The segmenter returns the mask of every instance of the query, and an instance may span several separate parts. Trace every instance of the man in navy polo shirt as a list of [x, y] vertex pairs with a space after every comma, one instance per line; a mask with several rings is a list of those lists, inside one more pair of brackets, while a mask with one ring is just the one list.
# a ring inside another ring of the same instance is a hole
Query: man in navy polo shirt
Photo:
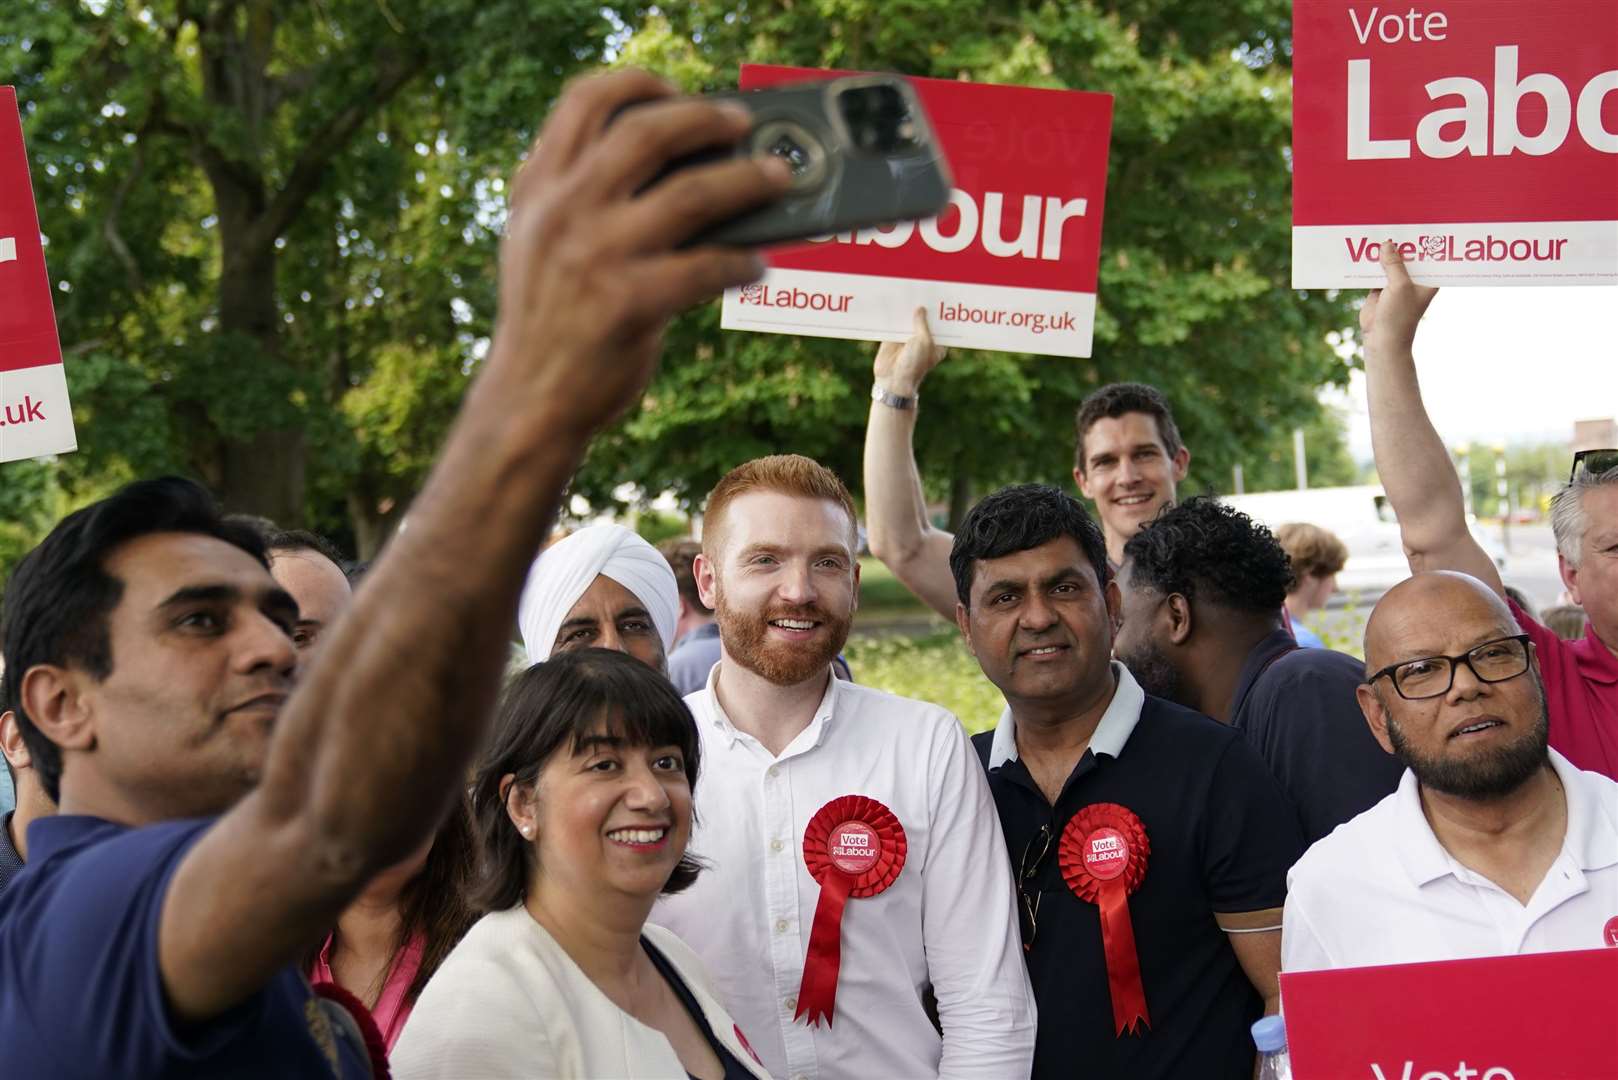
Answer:
[[1022, 485], [991, 494], [970, 511], [949, 557], [958, 595], [957, 621], [984, 673], [1005, 695], [1007, 708], [995, 730], [973, 738], [985, 764], [1016, 876], [1026, 957], [1040, 1013], [1033, 1076], [1247, 1080], [1255, 1064], [1248, 1026], [1264, 1012], [1277, 1010], [1284, 875], [1303, 849], [1292, 812], [1265, 766], [1237, 732], [1176, 705], [1145, 695], [1125, 667], [1110, 660], [1119, 599], [1101, 534], [1077, 501], [1050, 486]]
[[1285, 551], [1269, 530], [1233, 508], [1199, 496], [1167, 510], [1128, 541], [1118, 578], [1122, 593], [1123, 625], [1115, 643], [1116, 654], [1147, 692], [1203, 713], [1242, 731], [1271, 770], [1297, 812], [1308, 845], [1394, 792], [1403, 766], [1378, 744], [1363, 720], [1355, 695], [1364, 675], [1362, 662], [1340, 651], [1300, 648], [1281, 619], [1281, 604], [1294, 577]]
[[665, 101], [674, 90], [643, 72], [622, 72], [578, 84], [564, 96], [515, 182], [502, 256], [500, 321], [488, 355], [413, 515], [293, 690], [295, 602], [271, 578], [257, 531], [223, 519], [204, 490], [180, 479], [141, 482], [66, 518], [14, 571], [4, 598], [5, 700], [14, 702], [35, 770], [62, 812], [30, 826], [28, 864], [0, 897], [0, 1062], [16, 1078], [353, 1077], [372, 1073], [356, 1027], [318, 1005], [295, 963], [377, 873], [419, 848], [454, 797], [487, 726], [523, 581], [591, 434], [634, 401], [656, 367], [663, 327], [675, 311], [760, 273], [753, 254], [709, 247], [679, 250], [703, 226], [766, 201], [790, 182], [786, 167], [736, 159], [691, 169], [642, 191], [670, 160], [699, 149], [733, 145], [747, 130], [746, 114], [700, 101]]

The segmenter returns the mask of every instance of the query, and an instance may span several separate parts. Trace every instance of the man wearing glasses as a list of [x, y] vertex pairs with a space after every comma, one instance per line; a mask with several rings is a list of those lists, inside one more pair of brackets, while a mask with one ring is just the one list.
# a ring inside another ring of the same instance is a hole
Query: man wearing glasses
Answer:
[[[1023, 484], [991, 494], [975, 506], [954, 539], [950, 560], [957, 595], [956, 620], [985, 676], [1005, 695], [1007, 707], [993, 732], [974, 736], [1016, 875], [1022, 938], [1038, 1011], [1033, 1078], [1127, 1077], [1131, 1080], [1250, 1080], [1254, 1066], [1249, 1024], [1278, 1007], [1279, 934], [1286, 872], [1302, 849], [1296, 816], [1264, 764], [1240, 731], [1144, 692], [1126, 667], [1110, 658], [1121, 605], [1102, 534], [1075, 499], [1053, 487]], [[985, 924], [985, 941], [999, 931]]]
[[1376, 738], [1408, 767], [1396, 792], [1311, 847], [1291, 872], [1284, 917], [1283, 960], [1286, 971], [1406, 963], [1618, 945], [1618, 782], [1577, 768], [1548, 745], [1546, 694], [1533, 638], [1519, 629], [1515, 615], [1487, 585], [1462, 573], [1420, 573], [1389, 591], [1375, 607], [1366, 631], [1367, 681], [1358, 691], [1358, 701]]
[[[1535, 646], [1544, 680], [1550, 719], [1549, 744], [1579, 768], [1618, 778], [1618, 450], [1588, 450], [1576, 456], [1568, 484], [1553, 501], [1552, 520], [1561, 575], [1570, 595], [1588, 614], [1588, 629], [1583, 640], [1565, 642], [1512, 603], [1515, 620]], [[1438, 290], [1413, 284], [1394, 243], [1386, 243], [1381, 251], [1388, 287], [1371, 292], [1362, 310], [1368, 400], [1377, 470], [1401, 527], [1402, 539], [1412, 571], [1453, 570], [1473, 575], [1507, 601], [1497, 568], [1472, 537], [1466, 525], [1461, 491], [1447, 452], [1423, 406], [1412, 351], [1417, 324]]]

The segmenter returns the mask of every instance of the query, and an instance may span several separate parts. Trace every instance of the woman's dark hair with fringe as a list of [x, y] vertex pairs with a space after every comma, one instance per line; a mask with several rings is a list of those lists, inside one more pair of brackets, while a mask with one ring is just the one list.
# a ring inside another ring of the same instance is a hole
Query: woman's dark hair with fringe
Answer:
[[[400, 923], [393, 955], [383, 979], [412, 939], [420, 935], [423, 944], [419, 968], [405, 994], [406, 1001], [413, 1003], [441, 964], [480, 915], [471, 902], [477, 867], [477, 844], [468, 797], [461, 796], [438, 828], [422, 869], [402, 888], [398, 900]], [[311, 970], [323, 946], [317, 945], [304, 956], [303, 970]]]
[[[473, 814], [482, 849], [482, 864], [473, 901], [485, 911], [507, 910], [524, 900], [535, 857], [533, 844], [521, 836], [507, 814], [500, 781], [509, 774], [517, 784], [532, 785], [554, 753], [574, 754], [583, 739], [606, 731], [637, 747], [676, 746], [682, 753], [685, 774], [694, 792], [699, 770], [698, 737], [691, 713], [667, 679], [643, 663], [617, 651], [593, 648], [559, 654], [522, 672], [508, 686], [500, 702], [491, 739], [478, 770], [472, 793]], [[675, 894], [693, 884], [702, 866], [687, 853], [671, 874], [663, 894]]]

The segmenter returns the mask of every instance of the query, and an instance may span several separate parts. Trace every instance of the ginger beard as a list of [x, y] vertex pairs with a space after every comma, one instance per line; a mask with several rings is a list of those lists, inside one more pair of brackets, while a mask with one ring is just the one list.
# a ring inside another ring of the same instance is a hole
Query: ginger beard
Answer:
[[[847, 641], [852, 623], [852, 612], [834, 616], [818, 605], [774, 605], [761, 614], [729, 605], [723, 584], [715, 580], [716, 618], [724, 648], [729, 657], [775, 685], [784, 686], [796, 685], [827, 669]], [[782, 619], [808, 621], [817, 623], [813, 636], [802, 642], [789, 642], [771, 638], [769, 622]]]

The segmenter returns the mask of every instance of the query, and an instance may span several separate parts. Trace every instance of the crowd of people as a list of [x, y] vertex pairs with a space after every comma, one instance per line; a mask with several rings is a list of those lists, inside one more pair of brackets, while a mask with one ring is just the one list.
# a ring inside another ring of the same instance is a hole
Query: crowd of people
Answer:
[[1618, 945], [1618, 450], [1579, 455], [1552, 515], [1563, 581], [1589, 620], [1583, 637], [1564, 641], [1517, 604], [1468, 530], [1455, 471], [1423, 408], [1411, 348], [1433, 291], [1412, 284], [1392, 243], [1362, 315], [1375, 454], [1414, 572], [1371, 611], [1363, 661], [1300, 639], [1299, 620], [1327, 597], [1345, 553], [1329, 534], [1271, 531], [1210, 497], [1178, 498], [1191, 457], [1162, 394], [1140, 383], [1099, 388], [1077, 414], [1074, 479], [1100, 520], [1063, 489], [1022, 483], [986, 495], [952, 536], [931, 524], [911, 446], [924, 378], [944, 359], [919, 312], [912, 339], [878, 349], [863, 471], [868, 550], [958, 630], [1006, 707], [993, 729], [971, 737], [944, 707], [861, 686], [840, 659], [858, 606], [862, 526], [846, 484], [825, 466], [790, 452], [736, 464], [706, 498], [701, 538], [655, 547], [619, 525], [589, 526], [545, 547], [564, 491], [594, 434], [640, 396], [673, 313], [762, 273], [754, 253], [683, 244], [706, 225], [778, 195], [789, 181], [779, 162], [724, 159], [644, 187], [671, 159], [742, 137], [747, 117], [627, 71], [575, 84], [560, 101], [515, 182], [500, 269], [501, 316], [484, 366], [404, 529], [362, 576], [318, 537], [222, 513], [205, 489], [177, 478], [140, 481], [66, 518], [16, 567], [4, 592], [0, 736], [17, 803], [0, 825], [0, 1069], [19, 1077], [701, 1077], [1247, 1078], [1254, 1070], [1253, 1021], [1282, 1010], [1280, 972]]

